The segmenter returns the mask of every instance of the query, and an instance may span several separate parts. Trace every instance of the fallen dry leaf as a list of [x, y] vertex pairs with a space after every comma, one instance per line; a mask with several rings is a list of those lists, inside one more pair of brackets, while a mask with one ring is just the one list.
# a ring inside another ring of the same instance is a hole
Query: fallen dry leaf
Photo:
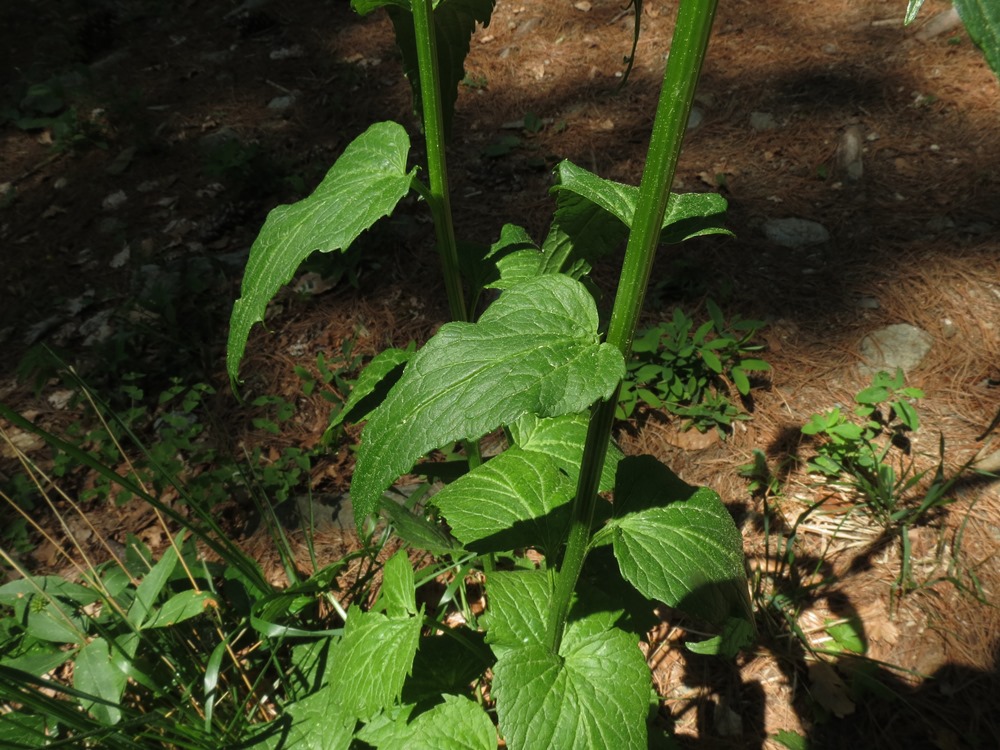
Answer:
[[839, 718], [852, 714], [855, 710], [856, 706], [849, 696], [847, 687], [832, 665], [825, 662], [817, 662], [809, 665], [808, 669], [811, 685], [811, 694], [818, 703]]

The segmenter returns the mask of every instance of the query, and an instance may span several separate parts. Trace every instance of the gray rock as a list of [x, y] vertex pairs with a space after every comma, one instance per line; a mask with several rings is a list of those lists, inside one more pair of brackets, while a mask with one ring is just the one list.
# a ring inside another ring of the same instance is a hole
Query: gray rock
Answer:
[[692, 107], [689, 116], [687, 126], [687, 130], [693, 130], [699, 127], [705, 117], [702, 110], [697, 107]]
[[784, 247], [794, 248], [825, 243], [829, 240], [829, 233], [824, 226], [814, 221], [797, 218], [785, 218], [783, 219], [770, 219], [764, 223], [763, 230], [768, 239]]
[[772, 130], [777, 128], [778, 124], [774, 116], [770, 113], [756, 111], [751, 113], [750, 120], [750, 125], [753, 130], [758, 131]]
[[887, 326], [864, 337], [860, 344], [860, 353], [863, 361], [859, 368], [861, 374], [871, 375], [881, 370], [893, 373], [898, 366], [906, 373], [918, 367], [932, 347], [933, 338], [929, 333], [914, 325], [902, 323]]
[[272, 110], [283, 111], [288, 109], [295, 103], [296, 99], [295, 94], [289, 94], [287, 95], [279, 96], [274, 98], [268, 103], [267, 107]]

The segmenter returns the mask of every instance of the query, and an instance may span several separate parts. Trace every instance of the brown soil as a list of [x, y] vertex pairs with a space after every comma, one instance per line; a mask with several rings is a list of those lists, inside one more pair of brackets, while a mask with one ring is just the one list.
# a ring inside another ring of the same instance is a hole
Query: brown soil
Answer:
[[[909, 532], [916, 579], [926, 584], [900, 601], [890, 598], [900, 554], [846, 496], [833, 495], [800, 531], [794, 571], [781, 567], [773, 548], [780, 529], [825, 495], [801, 466], [810, 446], [798, 430], [810, 414], [848, 403], [869, 381], [858, 372], [862, 336], [888, 324], [908, 322], [932, 334], [934, 346], [907, 382], [926, 391], [913, 452], [930, 468], [943, 438], [948, 473], [999, 449], [989, 424], [1000, 408], [1000, 86], [961, 28], [926, 40], [901, 25], [904, 1], [784, 0], [766, 3], [733, 0], [721, 3], [697, 101], [703, 120], [689, 134], [676, 179], [678, 191], [722, 190], [736, 238], [698, 240], [661, 252], [648, 311], [651, 322], [679, 304], [697, 317], [709, 295], [729, 314], [764, 319], [771, 382], [754, 391], [752, 416], [725, 441], [696, 441], [656, 414], [621, 427], [625, 452], [652, 452], [690, 482], [711, 485], [726, 499], [744, 531], [751, 569], [778, 588], [799, 577], [797, 623], [813, 648], [829, 648], [830, 620], [858, 621], [872, 662], [813, 655], [776, 620], [735, 670], [676, 648], [691, 632], [671, 614], [651, 637], [649, 657], [664, 704], [662, 718], [691, 747], [777, 747], [771, 736], [784, 729], [811, 737], [817, 747], [994, 747], [1000, 745], [997, 609], [954, 585], [979, 580], [984, 599], [994, 603], [1000, 579], [1000, 497], [993, 479], [966, 472], [946, 513]], [[345, 2], [255, 3], [247, 15], [228, 2], [137, 3], [110, 16], [82, 1], [10, 3], [0, 13], [5, 105], [18, 105], [25, 86], [85, 63], [88, 79], [73, 96], [81, 138], [72, 149], [53, 151], [51, 130], [0, 129], [2, 273], [0, 277], [0, 399], [57, 432], [76, 417], [48, 400], [62, 385], [42, 377], [38, 394], [15, 373], [40, 341], [54, 346], [109, 391], [132, 369], [146, 370], [149, 393], [173, 375], [221, 383], [227, 306], [238, 294], [239, 266], [268, 209], [314, 186], [348, 141], [377, 119], [398, 119], [416, 133], [389, 23], [381, 14], [359, 19]], [[500, 2], [490, 26], [473, 39], [449, 154], [459, 235], [491, 243], [505, 222], [522, 223], [538, 239], [552, 209], [550, 168], [563, 157], [609, 178], [637, 185], [676, 4], [645, 0], [636, 66], [626, 87], [618, 89], [634, 18], [618, 0]], [[353, 337], [357, 355], [425, 338], [447, 317], [428, 225], [419, 205], [406, 204], [401, 216], [367, 237], [355, 287], [344, 280], [322, 295], [283, 295], [269, 315], [269, 329], [254, 331], [243, 367], [246, 395], [276, 394], [298, 404], [297, 418], [276, 439], [251, 430], [248, 413], [224, 393], [213, 405], [231, 446], [315, 446], [326, 424], [329, 402], [304, 395], [293, 366], [313, 367], [317, 351], [334, 352]], [[765, 219], [812, 218], [830, 230], [829, 242], [797, 250], [777, 246], [761, 231]], [[757, 448], [784, 471], [781, 498], [752, 497], [738, 471]], [[340, 492], [349, 483], [349, 438], [312, 473], [317, 491]], [[138, 507], [93, 509], [96, 527], [109, 535], [151, 526]], [[149, 272], [184, 278], [150, 314]], [[851, 177], [843, 160], [846, 138], [860, 136], [863, 176]], [[156, 336], [126, 336], [139, 319]], [[923, 22], [948, 5], [927, 0]], [[598, 278], [614, 281], [614, 262], [597, 269]], [[27, 441], [30, 457], [45, 464], [45, 451]], [[509, 134], [521, 143], [488, 155]], [[291, 106], [269, 109], [269, 101], [291, 94]], [[523, 127], [530, 114], [542, 119], [539, 133]], [[110, 338], [87, 339], [105, 321]]]

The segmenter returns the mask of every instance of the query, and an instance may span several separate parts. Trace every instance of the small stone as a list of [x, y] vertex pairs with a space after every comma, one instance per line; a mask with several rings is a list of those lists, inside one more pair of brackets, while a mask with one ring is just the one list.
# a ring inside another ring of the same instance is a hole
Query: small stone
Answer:
[[110, 262], [110, 267], [114, 269], [124, 267], [128, 262], [130, 258], [131, 250], [130, 246], [127, 243], [122, 249], [122, 250], [113, 256]]
[[592, 8], [592, 4], [586, 0], [582, 0], [574, 4], [574, 8], [583, 12], [589, 12]]
[[289, 108], [295, 103], [296, 99], [295, 95], [290, 94], [289, 94], [273, 98], [267, 105], [268, 109], [279, 111], [285, 110]]
[[947, 216], [941, 215], [934, 215], [926, 222], [926, 229], [931, 233], [941, 233], [954, 228], [955, 226], [955, 222]]
[[864, 296], [857, 299], [856, 304], [857, 307], [863, 309], [879, 309], [881, 305], [878, 299], [870, 296]]
[[290, 47], [272, 50], [269, 54], [269, 58], [276, 61], [281, 60], [305, 58], [305, 51], [301, 45], [296, 44]]
[[114, 160], [105, 167], [105, 172], [110, 175], [118, 175], [126, 171], [132, 162], [137, 150], [135, 147], [129, 147], [122, 150]]
[[930, 19], [916, 34], [917, 39], [925, 42], [933, 38], [949, 31], [957, 27], [961, 24], [961, 19], [956, 8], [954, 7], [939, 13]]
[[794, 248], [825, 243], [829, 240], [829, 231], [822, 225], [814, 221], [792, 217], [794, 218], [773, 219], [766, 221], [763, 226], [764, 233], [770, 240], [784, 247]]
[[703, 120], [704, 116], [702, 111], [697, 107], [692, 107], [689, 116], [686, 128], [689, 130], [693, 130], [699, 127]]
[[862, 155], [863, 151], [863, 141], [860, 127], [856, 125], [850, 125], [842, 134], [837, 151], [837, 162], [839, 168], [849, 181], [857, 181], [862, 177], [863, 173]]
[[879, 371], [894, 372], [898, 367], [906, 373], [918, 367], [931, 349], [933, 338], [930, 334], [918, 327], [907, 323], [901, 323], [888, 326], [863, 337], [859, 349], [863, 362], [858, 368], [862, 374], [871, 375]]
[[127, 200], [127, 196], [124, 190], [119, 190], [106, 196], [102, 202], [102, 207], [106, 210], [112, 211], [121, 207]]
[[770, 113], [756, 111], [751, 113], [750, 118], [750, 127], [757, 132], [776, 129], [778, 124], [774, 116]]

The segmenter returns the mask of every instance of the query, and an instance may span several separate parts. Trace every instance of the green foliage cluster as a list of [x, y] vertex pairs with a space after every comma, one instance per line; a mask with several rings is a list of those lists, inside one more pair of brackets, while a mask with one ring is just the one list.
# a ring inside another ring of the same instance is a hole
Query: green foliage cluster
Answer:
[[[754, 637], [739, 532], [716, 493], [687, 485], [651, 456], [624, 457], [610, 445], [611, 424], [656, 245], [720, 233], [725, 201], [717, 195], [671, 195], [668, 191], [715, 5], [696, 1], [682, 9], [642, 188], [604, 180], [566, 161], [556, 167], [556, 209], [549, 231], [539, 244], [521, 227], [507, 224], [485, 254], [469, 252], [481, 244], [456, 242], [450, 211], [443, 144], [472, 29], [490, 21], [492, 0], [391, 2], [354, 1], [359, 12], [387, 7], [425, 129], [428, 184], [409, 163], [410, 137], [395, 122], [376, 123], [350, 144], [311, 197], [272, 211], [250, 255], [240, 299], [234, 305], [228, 351], [229, 373], [235, 381], [251, 326], [262, 320], [267, 302], [315, 249], [343, 252], [412, 190], [424, 198], [433, 216], [452, 318], [417, 351], [390, 349], [374, 357], [331, 424], [364, 422], [350, 495], [359, 531], [372, 514], [384, 514], [402, 540], [433, 553], [467, 575], [485, 576], [487, 612], [463, 614], [461, 625], [427, 627], [427, 614], [414, 588], [433, 579], [401, 555], [387, 563], [381, 596], [373, 607], [350, 606], [343, 636], [329, 644], [335, 669], [306, 702], [286, 705], [296, 731], [315, 734], [312, 703], [323, 703], [329, 747], [347, 747], [354, 738], [379, 747], [435, 746], [443, 732], [465, 747], [495, 747], [498, 731], [509, 747], [646, 746], [652, 691], [638, 639], [656, 600], [679, 608], [717, 629], [719, 636], [696, 648], [730, 656]], [[608, 333], [604, 334], [588, 274], [593, 262], [629, 241]], [[420, 504], [398, 505], [384, 495], [406, 473], [448, 475], [443, 487]], [[710, 362], [745, 386], [753, 361], [730, 361], [726, 347], [705, 347], [706, 329], [697, 343]], [[447, 472], [420, 461], [457, 443], [463, 447]], [[501, 429], [507, 449], [484, 461], [478, 441]], [[480, 315], [478, 303], [486, 289], [500, 294]], [[486, 683], [496, 719], [481, 706]], [[739, 354], [751, 346], [740, 336], [733, 342]], [[614, 491], [613, 505], [597, 495]]]
[[724, 434], [735, 420], [749, 418], [731, 401], [729, 383], [743, 396], [748, 396], [751, 388], [749, 373], [770, 371], [767, 361], [749, 356], [764, 348], [751, 342], [764, 323], [760, 321], [735, 318], [727, 322], [718, 306], [710, 299], [705, 302], [710, 319], [696, 328], [693, 320], [677, 307], [671, 319], [639, 332], [633, 346], [633, 359], [629, 362], [622, 388], [618, 418], [629, 418], [640, 401], [655, 409], [662, 408], [685, 419], [685, 428], [692, 426], [702, 432], [714, 427]]
[[809, 460], [809, 469], [837, 481], [844, 481], [860, 498], [874, 518], [887, 529], [919, 522], [926, 514], [952, 501], [947, 493], [951, 483], [944, 480], [940, 464], [935, 478], [916, 507], [907, 502], [910, 494], [925, 478], [927, 470], [915, 471], [908, 434], [919, 429], [919, 416], [911, 401], [923, 398], [923, 390], [905, 386], [903, 372], [897, 369], [894, 375], [878, 371], [870, 386], [856, 394], [853, 414], [860, 422], [850, 418], [838, 407], [822, 414], [813, 414], [802, 428], [803, 434], [821, 438], [814, 457]]

